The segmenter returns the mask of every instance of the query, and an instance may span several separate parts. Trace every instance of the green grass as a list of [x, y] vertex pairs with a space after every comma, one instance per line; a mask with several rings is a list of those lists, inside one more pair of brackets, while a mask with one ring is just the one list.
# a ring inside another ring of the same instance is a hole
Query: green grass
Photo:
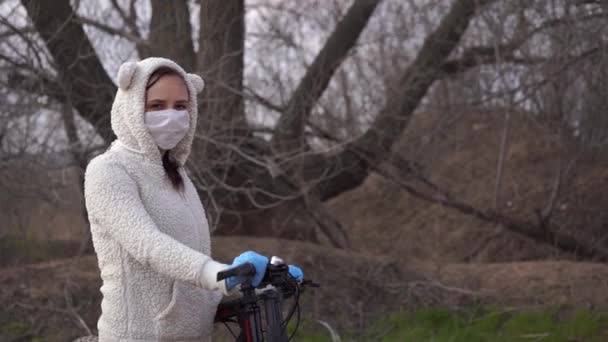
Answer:
[[7, 322], [7, 323], [0, 325], [0, 334], [20, 335], [25, 333], [29, 331], [30, 329], [31, 328], [27, 325], [19, 322]]
[[19, 341], [42, 342], [46, 341], [42, 337], [34, 336], [28, 336], [32, 329], [33, 328], [28, 325], [20, 322], [11, 321], [0, 324], [0, 341]]
[[[357, 334], [341, 332], [342, 341], [413, 341], [458, 342], [494, 341], [498, 342], [517, 341], [569, 342], [578, 341], [608, 341], [608, 315], [582, 310], [566, 313], [555, 310], [517, 312], [497, 309], [472, 309], [457, 312], [441, 309], [427, 309], [415, 311], [391, 313], [379, 318], [366, 331]], [[319, 324], [307, 322], [303, 326], [296, 340], [310, 342], [330, 341], [328, 332]]]

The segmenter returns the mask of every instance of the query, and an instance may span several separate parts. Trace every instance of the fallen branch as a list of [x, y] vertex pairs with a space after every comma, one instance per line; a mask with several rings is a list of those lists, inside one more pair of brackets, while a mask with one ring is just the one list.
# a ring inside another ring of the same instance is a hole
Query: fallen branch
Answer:
[[[451, 208], [467, 215], [475, 217], [483, 221], [499, 224], [513, 233], [532, 240], [538, 243], [545, 244], [587, 259], [595, 259], [601, 261], [608, 261], [608, 249], [604, 246], [586, 241], [578, 240], [572, 236], [555, 231], [548, 225], [543, 227], [536, 223], [524, 221], [520, 221], [492, 210], [482, 210], [455, 198], [448, 192], [434, 185], [435, 193], [430, 194], [420, 190], [405, 181], [406, 176], [417, 178], [425, 183], [433, 183], [419, 173], [409, 171], [405, 176], [402, 171], [395, 175], [395, 171], [389, 170], [384, 166], [370, 164], [374, 171], [384, 177], [412, 195], [427, 202], [438, 204], [448, 208]], [[398, 156], [394, 158], [400, 159]]]

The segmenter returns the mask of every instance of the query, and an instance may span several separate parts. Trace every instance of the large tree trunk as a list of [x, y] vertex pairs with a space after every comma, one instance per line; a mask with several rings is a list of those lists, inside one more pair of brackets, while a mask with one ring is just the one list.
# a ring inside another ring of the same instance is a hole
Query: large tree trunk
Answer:
[[22, 3], [27, 10], [28, 14], [36, 29], [44, 41], [54, 61], [63, 93], [67, 96], [66, 101], [78, 110], [79, 114], [86, 119], [97, 128], [97, 133], [108, 142], [114, 138], [110, 125], [110, 110], [116, 90], [114, 83], [108, 76], [81, 25], [75, 21], [75, 14], [68, 0], [46, 1], [22, 0]]
[[[226, 1], [201, 1], [200, 18], [200, 30], [198, 58], [198, 69], [201, 73], [206, 83], [205, 92], [201, 107], [204, 120], [201, 120], [201, 128], [205, 131], [210, 131], [227, 136], [246, 135], [247, 127], [245, 119], [244, 106], [242, 93], [243, 87], [245, 24], [245, 13], [244, 0], [228, 0]], [[244, 134], [239, 130], [246, 130]]]
[[[229, 0], [225, 1], [201, 1], [200, 18], [199, 50], [197, 56], [197, 69], [205, 81], [205, 89], [199, 104], [199, 121], [189, 165], [202, 191], [201, 196], [206, 205], [211, 221], [216, 225], [221, 221], [225, 227], [233, 228], [240, 219], [239, 211], [245, 210], [247, 205], [240, 194], [233, 190], [246, 180], [231, 170], [240, 167], [241, 159], [235, 152], [243, 149], [243, 144], [251, 138], [245, 115], [243, 95], [244, 50], [245, 30], [245, 9], [244, 0]], [[236, 214], [226, 215], [227, 210]]]
[[175, 0], [171, 1], [161, 0], [151, 0], [152, 16], [150, 26], [150, 33], [148, 41], [147, 48], [140, 50], [140, 58], [144, 58], [152, 56], [164, 57], [174, 60], [188, 72], [193, 72], [196, 66], [196, 61], [194, 48], [192, 40], [192, 31], [190, 23], [190, 13], [187, 0]]
[[[235, 213], [272, 205], [271, 216], [292, 218], [282, 223], [292, 229], [273, 229], [271, 224], [259, 224], [268, 213], [248, 215], [236, 214], [235, 220], [225, 219], [220, 221], [228, 232], [237, 221], [249, 234], [270, 234], [279, 230], [286, 236], [304, 236], [317, 241], [315, 225], [320, 228], [334, 245], [345, 247], [345, 234], [317, 203], [319, 197], [302, 189], [305, 185], [296, 171], [299, 162], [289, 162], [288, 171], [281, 169], [275, 176], [267, 165], [276, 159], [277, 165], [284, 162], [277, 154], [300, 149], [303, 145], [301, 133], [313, 107], [327, 86], [335, 71], [355, 44], [380, 0], [357, 0], [338, 25], [293, 94], [281, 118], [273, 142], [277, 148], [274, 152], [265, 141], [251, 137], [245, 118], [242, 93], [243, 89], [244, 9], [242, 1], [214, 2], [202, 2], [201, 14], [200, 68], [207, 83], [207, 87], [201, 107], [200, 138], [195, 143], [195, 165], [202, 179], [212, 177], [233, 189], [232, 193], [219, 189], [214, 192], [214, 198], [224, 198], [219, 206]], [[295, 225], [291, 221], [307, 222], [305, 229]], [[251, 227], [260, 227], [260, 231], [252, 231]]]

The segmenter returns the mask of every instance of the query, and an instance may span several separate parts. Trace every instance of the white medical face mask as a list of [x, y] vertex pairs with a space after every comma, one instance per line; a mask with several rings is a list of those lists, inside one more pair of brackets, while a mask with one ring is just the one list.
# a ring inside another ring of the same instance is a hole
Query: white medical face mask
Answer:
[[189, 115], [186, 110], [182, 110], [166, 109], [168, 110], [153, 111], [144, 113], [144, 122], [156, 143], [162, 150], [169, 150], [175, 147], [185, 136], [189, 129]]

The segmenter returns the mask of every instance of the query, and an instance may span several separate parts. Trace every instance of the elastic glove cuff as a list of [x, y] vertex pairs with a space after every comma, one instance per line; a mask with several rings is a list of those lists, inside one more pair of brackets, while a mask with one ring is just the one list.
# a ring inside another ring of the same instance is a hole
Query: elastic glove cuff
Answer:
[[211, 259], [210, 259], [204, 263], [201, 269], [199, 277], [199, 286], [208, 290], [219, 290], [225, 295], [229, 295], [233, 291], [227, 291], [225, 280], [217, 281], [217, 276], [218, 272], [222, 271], [228, 268], [229, 266], [225, 264], [217, 262]]

